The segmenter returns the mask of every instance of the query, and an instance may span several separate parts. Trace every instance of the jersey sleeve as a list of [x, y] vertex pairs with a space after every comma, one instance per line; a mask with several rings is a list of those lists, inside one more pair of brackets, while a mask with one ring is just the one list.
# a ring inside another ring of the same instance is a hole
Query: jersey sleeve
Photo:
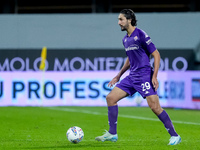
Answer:
[[154, 52], [156, 49], [156, 48], [151, 39], [143, 30], [141, 37], [141, 42], [142, 46], [145, 50], [146, 51], [150, 54]]

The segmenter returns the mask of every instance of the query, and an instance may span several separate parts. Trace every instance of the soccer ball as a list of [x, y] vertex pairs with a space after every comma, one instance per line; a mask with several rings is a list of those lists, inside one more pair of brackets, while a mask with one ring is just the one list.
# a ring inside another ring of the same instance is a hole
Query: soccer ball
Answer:
[[66, 135], [68, 140], [73, 143], [77, 143], [81, 142], [84, 136], [84, 132], [83, 131], [80, 127], [74, 126], [72, 127], [70, 127], [67, 132]]

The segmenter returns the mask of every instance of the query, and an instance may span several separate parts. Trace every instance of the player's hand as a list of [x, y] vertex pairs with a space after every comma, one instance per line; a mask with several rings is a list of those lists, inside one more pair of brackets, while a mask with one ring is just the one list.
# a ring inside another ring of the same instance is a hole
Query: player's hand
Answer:
[[158, 88], [159, 87], [159, 83], [157, 79], [158, 78], [152, 77], [152, 83], [155, 89], [156, 92]]
[[117, 76], [115, 77], [108, 83], [108, 87], [112, 87], [114, 84], [118, 82], [120, 78]]

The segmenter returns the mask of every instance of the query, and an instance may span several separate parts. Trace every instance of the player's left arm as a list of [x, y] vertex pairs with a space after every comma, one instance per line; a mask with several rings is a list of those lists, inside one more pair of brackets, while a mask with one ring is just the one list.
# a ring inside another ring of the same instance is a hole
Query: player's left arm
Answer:
[[157, 78], [159, 68], [160, 64], [160, 54], [157, 49], [152, 53], [152, 55], [154, 58], [154, 72], [152, 78], [152, 82], [155, 89], [157, 92], [157, 90], [159, 86], [159, 84]]

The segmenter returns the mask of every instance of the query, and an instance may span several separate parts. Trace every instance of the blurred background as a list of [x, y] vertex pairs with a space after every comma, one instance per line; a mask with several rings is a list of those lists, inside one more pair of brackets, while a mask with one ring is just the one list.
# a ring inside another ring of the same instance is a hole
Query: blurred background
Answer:
[[31, 14], [36, 13], [118, 13], [121, 9], [128, 8], [132, 9], [136, 12], [195, 12], [200, 11], [200, 2], [197, 0], [172, 0], [159, 2], [154, 0], [150, 1], [138, 1], [134, 2], [134, 3], [130, 1], [110, 0], [87, 0], [76, 2], [78, 1], [61, 1], [61, 0], [49, 2], [45, 1], [33, 0], [28, 1], [24, 0], [2, 0], [1, 3], [1, 13], [5, 13], [18, 14], [27, 13]]
[[[161, 54], [161, 58], [159, 78], [160, 86], [158, 92], [162, 106], [166, 107], [196, 109], [200, 109], [200, 20], [200, 0], [194, 0], [144, 1], [140, 1], [98, 0], [70, 1], [49, 1], [1, 0], [0, 5], [0, 31], [1, 35], [0, 40], [0, 106], [61, 106], [65, 105], [70, 106], [106, 106], [105, 97], [111, 89], [106, 86], [109, 81], [117, 74], [126, 58], [122, 43], [122, 39], [126, 33], [121, 31], [118, 22], [118, 16], [120, 11], [125, 8], [131, 9], [135, 12], [138, 22], [137, 26], [147, 32]], [[121, 106], [147, 106], [146, 101], [141, 98], [137, 92], [133, 97], [129, 97], [120, 103]], [[40, 70], [41, 56], [41, 51], [45, 46], [47, 49], [47, 57], [44, 70]], [[153, 58], [150, 63], [153, 65]]]

